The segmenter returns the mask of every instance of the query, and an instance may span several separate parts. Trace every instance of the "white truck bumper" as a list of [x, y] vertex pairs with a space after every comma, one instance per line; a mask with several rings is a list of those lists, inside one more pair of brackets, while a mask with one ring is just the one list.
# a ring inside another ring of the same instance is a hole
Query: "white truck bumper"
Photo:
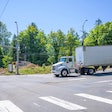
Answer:
[[59, 69], [58, 71], [56, 70], [52, 70], [52, 73], [55, 74], [60, 74], [60, 73]]

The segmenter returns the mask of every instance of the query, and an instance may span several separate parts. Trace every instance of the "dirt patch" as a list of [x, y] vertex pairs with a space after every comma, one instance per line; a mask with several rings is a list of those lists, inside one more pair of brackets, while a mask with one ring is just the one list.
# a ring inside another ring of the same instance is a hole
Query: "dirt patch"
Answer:
[[24, 67], [29, 68], [37, 67], [37, 65], [33, 64], [28, 64], [28, 65]]
[[31, 64], [24, 65], [26, 66], [22, 66], [19, 68], [33, 68], [38, 67], [38, 65], [30, 63]]
[[7, 70], [3, 68], [0, 68], [0, 75], [4, 75], [2, 74], [6, 73]]

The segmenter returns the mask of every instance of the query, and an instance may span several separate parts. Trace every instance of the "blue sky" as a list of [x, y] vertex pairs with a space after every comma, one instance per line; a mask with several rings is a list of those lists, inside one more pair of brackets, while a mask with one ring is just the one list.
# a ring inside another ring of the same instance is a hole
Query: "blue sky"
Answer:
[[[38, 28], [43, 30], [46, 33], [44, 34], [49, 34], [51, 30], [54, 31], [58, 31], [56, 30], [60, 29], [66, 34], [69, 29], [72, 28], [81, 35], [82, 35], [81, 30], [82, 30], [82, 26], [85, 20], [89, 20], [85, 23], [84, 28], [87, 32], [91, 30], [94, 26], [95, 22], [98, 18], [102, 20], [103, 23], [105, 23], [109, 21], [112, 21], [112, 14], [111, 16], [112, 10], [112, 0], [9, 0], [7, 7], [3, 14], [0, 18], [0, 22], [1, 21], [5, 24], [6, 24], [8, 31], [12, 32], [12, 34], [13, 34], [17, 32], [15, 23], [13, 22], [17, 21], [18, 22], [19, 32], [26, 29], [28, 25], [32, 22], [34, 22], [37, 26]], [[2, 12], [4, 7], [8, 0], [0, 0], [0, 16]]]

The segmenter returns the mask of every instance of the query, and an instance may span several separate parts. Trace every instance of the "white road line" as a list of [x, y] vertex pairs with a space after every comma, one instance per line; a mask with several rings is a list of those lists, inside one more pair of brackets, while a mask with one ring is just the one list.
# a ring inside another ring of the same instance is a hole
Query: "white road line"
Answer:
[[3, 100], [5, 101], [0, 101], [0, 112], [24, 112], [22, 110], [15, 105], [10, 101], [8, 100]]
[[34, 105], [40, 107], [40, 105], [36, 103], [33, 103]]
[[97, 96], [92, 95], [83, 93], [78, 93], [80, 94], [73, 94], [79, 96], [90, 99], [101, 102], [109, 104], [112, 104], [112, 100], [105, 98], [104, 98]]
[[71, 103], [67, 101], [56, 98], [56, 97], [49, 96], [47, 97], [38, 97], [41, 99], [49, 102], [57, 105], [66, 109], [71, 110], [78, 110], [87, 109], [85, 107], [75, 104]]
[[111, 93], [112, 93], [112, 91], [105, 91]]
[[79, 80], [83, 80], [87, 78], [79, 78], [77, 79], [68, 79], [68, 81], [72, 81]]
[[112, 82], [112, 80], [103, 80], [105, 81], [100, 81], [94, 83], [103, 83]]

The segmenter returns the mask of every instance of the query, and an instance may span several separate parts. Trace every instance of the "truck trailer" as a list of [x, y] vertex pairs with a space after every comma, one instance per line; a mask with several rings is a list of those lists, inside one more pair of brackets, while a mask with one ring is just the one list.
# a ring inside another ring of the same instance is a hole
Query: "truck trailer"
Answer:
[[[71, 74], [72, 73], [80, 73], [82, 75], [86, 74], [90, 74], [91, 75], [95, 73], [99, 67], [102, 67], [103, 71], [109, 66], [111, 67], [112, 65], [112, 46], [110, 45], [106, 45], [108, 46], [84, 46], [78, 47], [75, 49], [75, 60], [74, 58], [73, 56], [64, 56], [60, 58], [58, 63], [52, 65], [52, 72], [56, 77], [61, 75], [62, 76], [67, 76]], [[74, 59], [75, 61], [74, 63]]]

